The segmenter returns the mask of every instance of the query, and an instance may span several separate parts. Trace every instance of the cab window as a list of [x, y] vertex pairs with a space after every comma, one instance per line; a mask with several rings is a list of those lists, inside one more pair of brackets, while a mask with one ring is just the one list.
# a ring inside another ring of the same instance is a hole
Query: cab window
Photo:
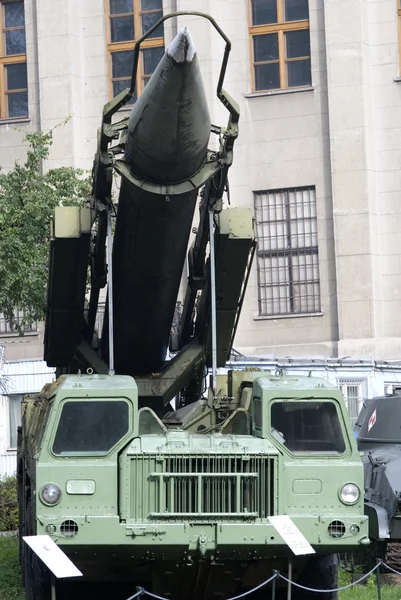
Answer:
[[293, 453], [303, 452], [312, 453], [329, 453], [342, 454], [346, 447], [335, 403], [328, 401], [310, 401], [306, 402], [300, 401], [283, 401], [273, 403], [271, 407], [270, 432], [275, 439]]
[[53, 444], [53, 452], [58, 455], [98, 455], [105, 454], [113, 448], [127, 433], [129, 429], [129, 407], [127, 401], [92, 401], [68, 401], [63, 405]]

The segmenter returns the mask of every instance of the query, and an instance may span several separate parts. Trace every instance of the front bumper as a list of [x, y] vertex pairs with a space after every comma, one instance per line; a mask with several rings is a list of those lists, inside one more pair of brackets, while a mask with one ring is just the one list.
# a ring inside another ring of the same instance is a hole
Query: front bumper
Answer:
[[[288, 553], [288, 546], [267, 519], [262, 522], [209, 522], [173, 523], [169, 522], [151, 523], [121, 523], [118, 516], [86, 516], [49, 518], [39, 516], [37, 520], [37, 534], [48, 534], [61, 546], [109, 546], [129, 547], [133, 555], [142, 555], [145, 548], [151, 547], [153, 551], [176, 555], [187, 553], [198, 553], [203, 556], [215, 553], [231, 558], [248, 555], [260, 558], [266, 558], [273, 555]], [[292, 516], [293, 521], [317, 552], [338, 552], [355, 548], [368, 543], [368, 520], [367, 516], [321, 515]], [[66, 522], [75, 523], [70, 532], [62, 527]]]

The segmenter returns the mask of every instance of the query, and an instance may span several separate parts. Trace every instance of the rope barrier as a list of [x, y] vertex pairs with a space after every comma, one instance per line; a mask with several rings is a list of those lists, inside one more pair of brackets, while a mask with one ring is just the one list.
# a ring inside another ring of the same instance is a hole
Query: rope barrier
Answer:
[[142, 588], [138, 588], [138, 591], [133, 595], [126, 599], [129, 600], [133, 600], [139, 596], [144, 594], [145, 592], [146, 591]]
[[168, 600], [165, 598], [152, 593], [145, 590], [144, 591], [144, 595], [146, 595], [150, 597], [155, 599], [156, 600]]
[[312, 592], [327, 593], [342, 591], [353, 587], [366, 579], [379, 568], [382, 563], [381, 560], [377, 565], [355, 582], [346, 585], [338, 588], [328, 589], [316, 589], [307, 587], [297, 583], [288, 579], [284, 576], [278, 573], [278, 577], [282, 579], [293, 586], [297, 587], [304, 590]]
[[[262, 588], [272, 581], [278, 577], [278, 574], [275, 574], [254, 588], [243, 593], [239, 595], [232, 597], [226, 600], [238, 600], [249, 595]], [[126, 599], [128, 600], [132, 600], [140, 595], [146, 595], [157, 600], [168, 600], [168, 599], [150, 592], [141, 587], [138, 592], [134, 595]]]
[[386, 568], [392, 572], [396, 574], [401, 576], [401, 572], [400, 572], [396, 570], [390, 566], [383, 562], [382, 561], [382, 566]]
[[[318, 589], [307, 587], [288, 579], [283, 575], [277, 572], [269, 578], [254, 588], [243, 593], [227, 599], [228, 600], [238, 600], [254, 593], [275, 580], [281, 579], [291, 585], [309, 592], [322, 593], [330, 593], [342, 591], [358, 585], [365, 580], [382, 566], [396, 574], [401, 575], [401, 573], [397, 571], [379, 559], [376, 565], [368, 572], [360, 577], [358, 580], [347, 585], [332, 589]], [[143, 596], [145, 595], [156, 600], [170, 600], [166, 598], [150, 592], [143, 588], [138, 588], [138, 592], [125, 600], [133, 600], [139, 596]]]
[[271, 582], [278, 577], [278, 574], [274, 574], [274, 575], [257, 586], [251, 590], [245, 592], [239, 595], [233, 597], [227, 600], [237, 600], [255, 592], [267, 585], [267, 584]]

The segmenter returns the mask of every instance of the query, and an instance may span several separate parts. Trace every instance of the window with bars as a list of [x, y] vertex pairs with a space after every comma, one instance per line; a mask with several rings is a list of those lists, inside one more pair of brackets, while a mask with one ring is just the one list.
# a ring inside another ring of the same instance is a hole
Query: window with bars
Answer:
[[16, 334], [21, 332], [26, 333], [33, 333], [37, 332], [37, 322], [26, 318], [24, 311], [14, 311], [14, 318], [15, 319], [11, 320], [5, 317], [4, 314], [0, 313], [0, 336], [5, 335], [12, 334]]
[[8, 449], [17, 449], [17, 429], [21, 424], [21, 406], [24, 396], [22, 395], [13, 394], [8, 396], [9, 404], [9, 436]]
[[257, 244], [258, 300], [260, 316], [287, 315], [319, 312], [321, 309], [316, 206], [315, 187], [304, 187], [258, 192], [254, 194], [258, 246]]
[[[149, 30], [163, 15], [162, 0], [106, 0], [108, 25], [107, 30], [109, 58], [110, 90], [110, 97], [115, 96], [130, 85], [133, 62], [133, 48], [136, 40]], [[141, 45], [142, 50], [139, 61], [135, 95], [130, 102], [134, 103], [137, 97], [141, 92], [152, 75], [164, 53], [164, 28], [162, 24]]]
[[263, 91], [311, 86], [311, 67], [308, 0], [249, 0], [250, 4], [249, 27], [251, 50], [252, 72], [252, 91]]
[[346, 379], [339, 379], [339, 387], [343, 395], [344, 399], [353, 428], [354, 427], [363, 403], [363, 389], [365, 384], [364, 380]]
[[401, 68], [401, 0], [397, 0], [397, 11], [398, 31], [399, 51], [400, 70]]
[[23, 0], [0, 0], [0, 120], [28, 117], [28, 94], [25, 27], [24, 4]]

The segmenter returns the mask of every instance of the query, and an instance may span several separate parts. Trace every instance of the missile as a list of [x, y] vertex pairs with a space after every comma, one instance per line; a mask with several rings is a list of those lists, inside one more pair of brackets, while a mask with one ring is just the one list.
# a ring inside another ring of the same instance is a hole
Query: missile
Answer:
[[[113, 245], [113, 300], [114, 356], [116, 372], [134, 376], [159, 372], [165, 360], [178, 292], [183, 269], [198, 191], [191, 184], [184, 193], [174, 193], [174, 184], [190, 180], [205, 164], [210, 133], [210, 118], [195, 46], [188, 30], [184, 27], [171, 43], [142, 93], [132, 109], [128, 123], [124, 160], [133, 178], [122, 175]], [[109, 356], [108, 307], [106, 306], [101, 342], [101, 355], [108, 362]], [[147, 181], [146, 191], [137, 181]]]
[[210, 134], [210, 118], [195, 46], [188, 30], [184, 27], [171, 43], [133, 109], [129, 118], [126, 157], [134, 174], [159, 183], [167, 183], [183, 181], [194, 175], [204, 163]]

